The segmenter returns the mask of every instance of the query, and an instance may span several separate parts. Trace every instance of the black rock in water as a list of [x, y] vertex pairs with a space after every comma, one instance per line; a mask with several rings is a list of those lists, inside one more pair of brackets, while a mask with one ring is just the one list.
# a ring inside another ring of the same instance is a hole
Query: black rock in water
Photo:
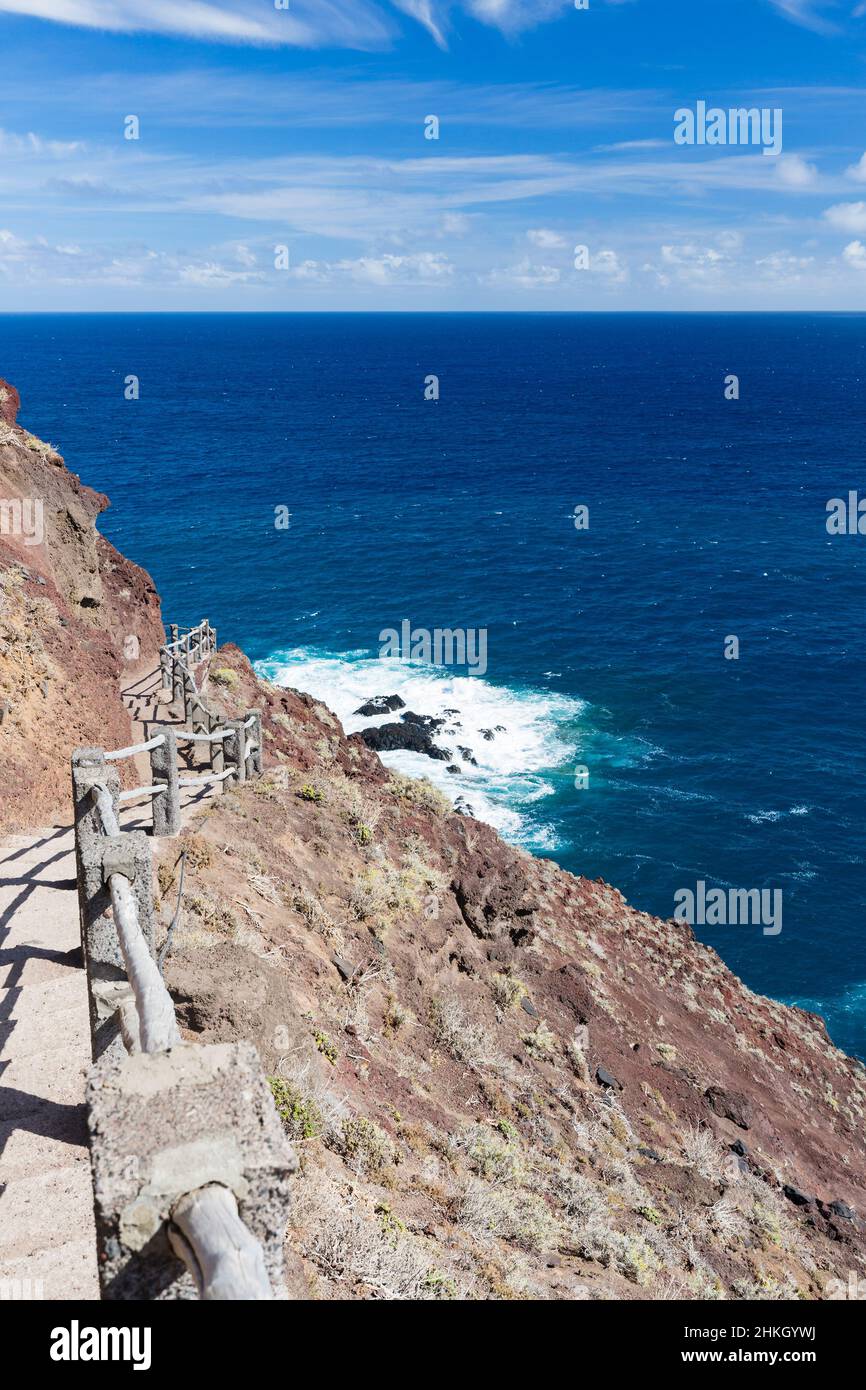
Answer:
[[391, 695], [374, 697], [361, 706], [354, 714], [365, 717], [374, 717], [382, 714], [396, 711], [405, 707], [405, 703], [397, 694]]
[[361, 736], [368, 747], [378, 752], [387, 751], [410, 751], [423, 754], [437, 760], [449, 762], [452, 757], [450, 750], [440, 748], [434, 743], [430, 732], [425, 728], [413, 722], [403, 723], [395, 722], [363, 730]]
[[432, 732], [436, 731], [444, 726], [446, 720], [427, 715], [421, 715], [411, 711], [407, 711], [401, 715], [401, 720]]

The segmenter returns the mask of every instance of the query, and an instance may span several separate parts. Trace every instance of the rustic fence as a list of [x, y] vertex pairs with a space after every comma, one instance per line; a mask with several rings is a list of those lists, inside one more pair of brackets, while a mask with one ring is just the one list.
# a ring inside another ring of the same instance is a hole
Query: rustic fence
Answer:
[[[162, 726], [148, 741], [122, 750], [78, 749], [72, 759], [78, 892], [94, 1061], [88, 1084], [88, 1112], [102, 1297], [114, 1299], [265, 1299], [284, 1296], [282, 1246], [286, 1223], [288, 1178], [296, 1166], [275, 1111], [255, 1049], [249, 1044], [192, 1045], [181, 1041], [172, 1002], [156, 958], [150, 840], [142, 830], [122, 831], [118, 817], [122, 803], [150, 798], [153, 836], [175, 836], [180, 828], [182, 790], [235, 786], [262, 772], [262, 715], [254, 710], [241, 719], [222, 721], [206, 706], [194, 673], [216, 648], [216, 634], [206, 620], [181, 635], [175, 626], [160, 653], [161, 681], [189, 728]], [[115, 763], [148, 753], [151, 783], [122, 792]], [[181, 741], [204, 753], [211, 770], [193, 777], [181, 775], [176, 748]]]

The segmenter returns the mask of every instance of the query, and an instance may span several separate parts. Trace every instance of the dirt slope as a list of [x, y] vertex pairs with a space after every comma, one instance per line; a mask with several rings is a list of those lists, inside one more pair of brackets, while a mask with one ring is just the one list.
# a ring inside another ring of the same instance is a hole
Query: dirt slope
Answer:
[[305, 1159], [290, 1247], [297, 1293], [322, 1297], [826, 1298], [828, 1280], [864, 1272], [866, 1183], [863, 1131], [866, 1071], [830, 1044], [821, 1019], [752, 994], [689, 929], [632, 910], [613, 887], [578, 878], [505, 844], [491, 828], [454, 812], [430, 784], [391, 776], [357, 735], [348, 738], [325, 706], [257, 679], [241, 651], [225, 647], [215, 659], [210, 698], [231, 713], [263, 708], [268, 771], [264, 779], [216, 799], [165, 858], [160, 875], [168, 914], [175, 901], [178, 850], [188, 847], [184, 918], [167, 974], [189, 1033], [212, 1040], [252, 1035], [261, 1050], [287, 1124]]

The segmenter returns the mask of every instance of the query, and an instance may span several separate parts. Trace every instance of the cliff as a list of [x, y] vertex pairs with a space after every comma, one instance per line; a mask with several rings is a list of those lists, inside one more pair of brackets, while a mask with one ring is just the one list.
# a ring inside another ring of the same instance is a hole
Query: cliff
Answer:
[[83, 485], [65, 466], [60, 454], [16, 423], [18, 394], [0, 379], [0, 758], [2, 762], [0, 832], [34, 827], [69, 814], [69, 753], [74, 746], [122, 746], [130, 740], [130, 724], [119, 693], [144, 665], [152, 667], [162, 636], [159, 600], [149, 575], [118, 553], [96, 530], [96, 519], [109, 504], [107, 498]]
[[[181, 851], [186, 850], [183, 908], [165, 970], [186, 1035], [209, 1041], [252, 1038], [260, 1049], [280, 1113], [302, 1159], [287, 1247], [292, 1292], [299, 1298], [521, 1299], [826, 1298], [866, 1271], [866, 1157], [863, 1140], [866, 1070], [830, 1044], [821, 1019], [752, 994], [687, 927], [636, 912], [612, 886], [576, 877], [503, 842], [491, 828], [455, 811], [428, 782], [391, 775], [359, 736], [348, 737], [324, 704], [258, 679], [241, 650], [228, 646], [211, 663], [208, 701], [228, 715], [262, 709], [266, 772], [260, 780], [207, 800], [179, 839], [160, 842], [157, 893], [164, 925], [176, 909]], [[73, 479], [55, 453], [10, 425], [0, 449], [0, 497], [17, 483], [51, 498], [44, 546], [0, 549], [4, 598], [0, 682], [14, 708], [0, 730], [6, 768], [14, 730], [18, 772], [12, 821], [67, 812], [67, 758], [73, 743], [124, 741], [108, 719], [124, 676], [123, 639], [136, 631], [145, 658], [157, 651], [159, 608], [151, 582], [95, 535], [95, 521], [106, 502]], [[102, 723], [82, 730], [84, 692], [96, 689], [105, 705]], [[40, 727], [40, 700], [54, 700], [50, 742]], [[42, 669], [51, 661], [48, 697], [41, 694]]]

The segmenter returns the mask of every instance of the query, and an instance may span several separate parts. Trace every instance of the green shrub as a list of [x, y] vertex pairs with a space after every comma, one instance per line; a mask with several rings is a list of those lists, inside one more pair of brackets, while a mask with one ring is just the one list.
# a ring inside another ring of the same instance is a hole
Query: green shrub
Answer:
[[210, 679], [219, 685], [229, 688], [233, 688], [238, 684], [239, 678], [238, 674], [229, 668], [218, 668], [210, 672]]
[[318, 788], [310, 784], [306, 784], [299, 790], [298, 795], [303, 800], [317, 804], [321, 804], [324, 800], [324, 793]]
[[378, 1173], [394, 1161], [394, 1148], [387, 1134], [374, 1122], [363, 1116], [356, 1116], [344, 1121], [340, 1135], [330, 1146], [363, 1175]]
[[305, 1097], [297, 1086], [279, 1077], [269, 1077], [268, 1081], [277, 1111], [289, 1137], [294, 1140], [304, 1140], [321, 1136], [323, 1129], [323, 1119], [319, 1108], [311, 1098]]
[[315, 1044], [319, 1052], [333, 1065], [337, 1062], [338, 1050], [336, 1046], [326, 1033], [322, 1031], [315, 1031], [314, 1036]]

